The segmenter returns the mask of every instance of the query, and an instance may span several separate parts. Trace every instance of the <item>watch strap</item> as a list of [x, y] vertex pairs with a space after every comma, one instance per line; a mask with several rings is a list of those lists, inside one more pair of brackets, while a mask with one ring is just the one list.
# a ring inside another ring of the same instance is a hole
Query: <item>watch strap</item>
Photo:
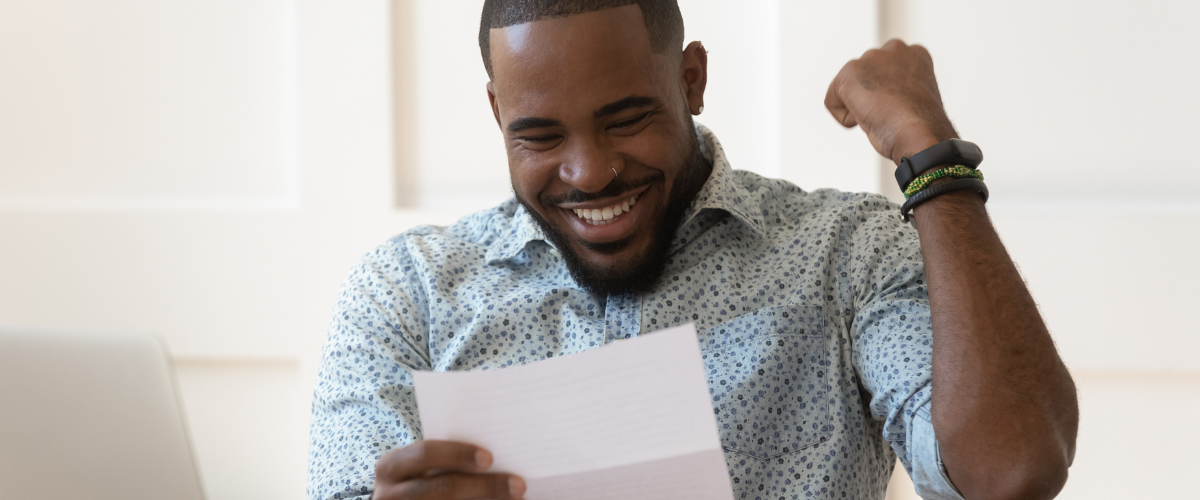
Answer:
[[944, 165], [962, 165], [974, 169], [982, 162], [983, 156], [979, 147], [973, 143], [959, 139], [949, 139], [949, 140], [938, 143], [910, 157], [903, 157], [895, 172], [895, 176], [901, 191], [906, 190], [907, 186], [918, 176], [933, 168]]

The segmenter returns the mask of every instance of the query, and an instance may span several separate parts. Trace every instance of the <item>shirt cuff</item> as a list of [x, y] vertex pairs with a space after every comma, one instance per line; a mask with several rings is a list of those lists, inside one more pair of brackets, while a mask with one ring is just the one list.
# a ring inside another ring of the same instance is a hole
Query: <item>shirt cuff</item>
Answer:
[[912, 437], [908, 447], [911, 467], [910, 475], [918, 495], [925, 500], [965, 500], [949, 479], [941, 457], [931, 418], [929, 402], [917, 411], [911, 422], [913, 427], [911, 431]]

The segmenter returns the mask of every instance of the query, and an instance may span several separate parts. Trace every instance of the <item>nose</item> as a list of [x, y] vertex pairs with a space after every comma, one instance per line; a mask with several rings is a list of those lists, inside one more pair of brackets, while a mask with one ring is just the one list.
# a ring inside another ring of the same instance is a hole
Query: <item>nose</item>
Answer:
[[595, 193], [601, 191], [610, 184], [624, 167], [624, 162], [621, 156], [597, 141], [578, 139], [569, 146], [568, 152], [559, 168], [559, 177], [566, 183], [581, 191], [588, 193]]

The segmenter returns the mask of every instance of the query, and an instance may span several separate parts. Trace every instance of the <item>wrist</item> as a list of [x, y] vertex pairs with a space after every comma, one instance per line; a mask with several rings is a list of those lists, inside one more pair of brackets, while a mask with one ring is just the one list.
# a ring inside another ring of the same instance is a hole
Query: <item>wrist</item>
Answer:
[[970, 190], [957, 190], [932, 199], [914, 208], [911, 213], [911, 218], [919, 232], [954, 224], [961, 225], [968, 225], [988, 220], [986, 209], [986, 202], [978, 192]]
[[925, 130], [915, 130], [905, 135], [900, 137], [892, 148], [890, 158], [895, 165], [899, 165], [903, 157], [910, 157], [941, 142], [954, 138], [958, 138], [958, 134], [951, 132], [935, 133]]

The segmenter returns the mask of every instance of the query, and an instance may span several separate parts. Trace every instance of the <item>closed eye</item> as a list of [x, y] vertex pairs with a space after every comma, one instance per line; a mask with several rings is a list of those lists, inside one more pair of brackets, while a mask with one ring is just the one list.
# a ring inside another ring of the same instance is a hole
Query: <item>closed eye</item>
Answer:
[[624, 128], [629, 127], [635, 125], [649, 116], [652, 112], [647, 112], [630, 119], [619, 122], [611, 126], [610, 128]]
[[544, 143], [552, 141], [557, 139], [561, 137], [560, 135], [546, 135], [542, 136], [518, 136], [517, 139], [524, 141], [536, 143]]

